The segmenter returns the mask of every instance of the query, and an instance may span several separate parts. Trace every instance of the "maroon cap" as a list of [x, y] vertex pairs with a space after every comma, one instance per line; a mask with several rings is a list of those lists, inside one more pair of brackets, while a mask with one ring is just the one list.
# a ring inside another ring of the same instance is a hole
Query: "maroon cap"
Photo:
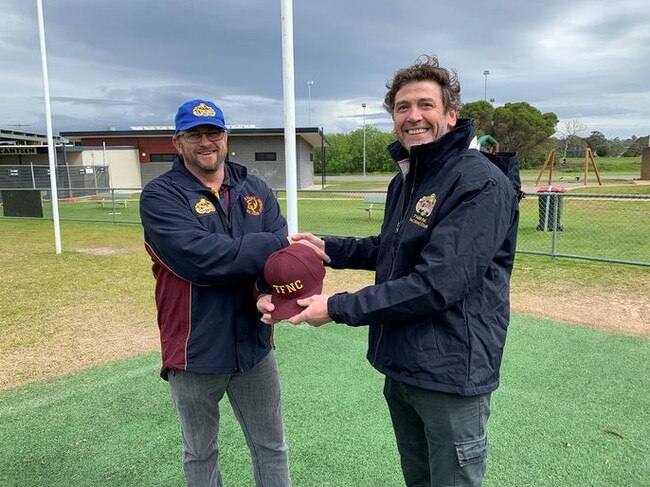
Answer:
[[323, 262], [314, 249], [306, 245], [297, 243], [275, 252], [268, 257], [264, 270], [264, 277], [266, 281], [272, 288], [272, 302], [275, 307], [271, 317], [276, 320], [288, 318], [300, 313], [304, 308], [297, 304], [295, 300], [306, 298], [322, 292], [323, 282], [326, 272]]

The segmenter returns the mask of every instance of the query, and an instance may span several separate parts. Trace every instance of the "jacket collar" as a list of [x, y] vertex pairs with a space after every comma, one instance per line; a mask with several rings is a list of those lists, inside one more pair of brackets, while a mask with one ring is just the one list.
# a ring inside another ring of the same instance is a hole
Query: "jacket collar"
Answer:
[[407, 159], [413, 160], [417, 159], [420, 166], [428, 167], [433, 164], [446, 160], [450, 155], [468, 147], [474, 135], [473, 119], [458, 119], [458, 122], [452, 130], [436, 141], [424, 145], [413, 146], [410, 153], [405, 149], [399, 141], [395, 141], [388, 146], [388, 150], [392, 159], [397, 162]]

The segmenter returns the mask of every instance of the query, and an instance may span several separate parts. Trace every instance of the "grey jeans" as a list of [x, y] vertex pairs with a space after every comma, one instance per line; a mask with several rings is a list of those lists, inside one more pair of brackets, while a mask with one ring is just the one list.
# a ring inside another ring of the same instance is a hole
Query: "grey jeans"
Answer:
[[486, 426], [490, 412], [490, 394], [467, 397], [422, 389], [385, 377], [384, 395], [387, 401], [396, 437], [404, 477], [407, 487], [432, 487], [436, 486], [463, 487], [467, 486], [477, 487], [481, 485], [486, 469], [488, 444]]
[[205, 374], [180, 371], [170, 371], [169, 378], [171, 393], [179, 419], [184, 446], [183, 461], [185, 476], [189, 487], [219, 487], [223, 485], [218, 460], [219, 402], [226, 393], [239, 422], [251, 454], [256, 487], [287, 487], [291, 485], [288, 463], [288, 449], [284, 435], [278, 370], [273, 350], [265, 358], [249, 371], [235, 374]]

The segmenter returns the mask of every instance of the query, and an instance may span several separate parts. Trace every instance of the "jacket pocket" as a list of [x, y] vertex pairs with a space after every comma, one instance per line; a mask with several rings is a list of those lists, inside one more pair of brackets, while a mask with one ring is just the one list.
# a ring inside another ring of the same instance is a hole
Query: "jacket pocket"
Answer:
[[433, 320], [428, 318], [419, 322], [403, 327], [403, 331], [408, 335], [405, 342], [409, 344], [409, 349], [403, 351], [404, 353], [413, 354], [420, 363], [426, 363], [432, 360], [438, 360], [442, 356], [439, 343], [438, 333]]

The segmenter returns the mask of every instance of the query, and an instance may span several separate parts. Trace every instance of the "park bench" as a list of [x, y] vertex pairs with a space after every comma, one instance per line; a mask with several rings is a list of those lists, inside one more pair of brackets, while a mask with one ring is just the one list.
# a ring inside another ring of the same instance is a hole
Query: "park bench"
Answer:
[[[367, 205], [359, 208], [367, 212], [368, 220], [372, 220], [372, 211], [379, 210], [383, 211], [383, 206], [386, 202], [386, 194], [369, 194], [364, 197], [364, 203]], [[377, 209], [377, 205], [381, 205], [381, 207]]]
[[126, 209], [129, 201], [138, 201], [132, 198], [132, 193], [117, 193], [117, 192], [113, 194], [109, 193], [100, 193], [99, 196], [102, 199], [98, 199], [97, 202], [102, 208], [111, 208], [116, 207], [120, 205]]

